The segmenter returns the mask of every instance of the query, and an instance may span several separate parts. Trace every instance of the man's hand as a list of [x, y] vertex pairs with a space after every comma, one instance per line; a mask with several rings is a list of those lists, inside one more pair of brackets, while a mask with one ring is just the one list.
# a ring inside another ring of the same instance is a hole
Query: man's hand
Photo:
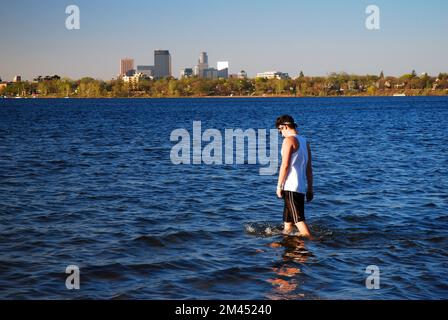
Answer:
[[281, 198], [279, 199], [283, 198], [283, 190], [279, 189], [277, 189], [277, 194], [278, 198]]
[[306, 196], [306, 200], [307, 202], [311, 202], [313, 200], [314, 196], [314, 195], [313, 191], [307, 191]]

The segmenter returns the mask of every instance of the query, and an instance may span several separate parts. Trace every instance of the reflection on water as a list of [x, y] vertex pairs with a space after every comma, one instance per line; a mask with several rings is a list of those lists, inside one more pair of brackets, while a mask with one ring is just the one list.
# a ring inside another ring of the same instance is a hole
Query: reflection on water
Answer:
[[282, 299], [287, 300], [300, 299], [305, 298], [305, 294], [300, 292], [300, 276], [302, 272], [298, 264], [302, 264], [306, 263], [311, 254], [306, 248], [304, 239], [296, 236], [286, 236], [285, 234], [280, 242], [274, 242], [269, 245], [271, 248], [283, 250], [282, 256], [282, 260], [272, 268], [277, 278], [266, 280], [273, 285], [272, 291], [265, 296], [269, 299], [276, 300]]

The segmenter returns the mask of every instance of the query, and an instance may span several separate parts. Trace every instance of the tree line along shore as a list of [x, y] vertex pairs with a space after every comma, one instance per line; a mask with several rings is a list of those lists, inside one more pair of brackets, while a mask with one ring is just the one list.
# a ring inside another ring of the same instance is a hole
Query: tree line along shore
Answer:
[[314, 77], [302, 75], [294, 79], [236, 78], [210, 80], [196, 77], [177, 79], [171, 77], [157, 80], [147, 79], [142, 79], [136, 83], [126, 83], [119, 79], [115, 80], [105, 81], [87, 77], [77, 80], [62, 78], [56, 75], [37, 78], [31, 81], [4, 83], [0, 89], [0, 96], [5, 97], [72, 98], [112, 98], [139, 97], [144, 98], [185, 97], [291, 97], [358, 96], [381, 96], [404, 95], [413, 96], [448, 95], [448, 73], [440, 73], [436, 78], [423, 73], [420, 77], [414, 72], [397, 77], [380, 75], [367, 75], [361, 76], [342, 73], [333, 73], [323, 77]]

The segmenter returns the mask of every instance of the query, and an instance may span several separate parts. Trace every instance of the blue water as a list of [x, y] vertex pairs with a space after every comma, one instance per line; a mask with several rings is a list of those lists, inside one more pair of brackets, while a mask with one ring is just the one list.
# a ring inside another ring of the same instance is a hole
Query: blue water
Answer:
[[[448, 299], [448, 98], [401, 98], [239, 99], [95, 100], [0, 100], [0, 299], [38, 299], [327, 299]], [[286, 113], [293, 115], [299, 124], [300, 132], [311, 141], [314, 162], [315, 200], [306, 206], [307, 219], [316, 238], [312, 241], [280, 235], [283, 203], [275, 197], [276, 176], [259, 176], [259, 165], [173, 165], [170, 160], [170, 132], [178, 127], [192, 131], [193, 120], [201, 120], [203, 128], [271, 129], [277, 116]], [[65, 268], [69, 265], [80, 266], [81, 290], [67, 290]], [[370, 290], [365, 285], [368, 265], [377, 265], [380, 271], [380, 290]]]

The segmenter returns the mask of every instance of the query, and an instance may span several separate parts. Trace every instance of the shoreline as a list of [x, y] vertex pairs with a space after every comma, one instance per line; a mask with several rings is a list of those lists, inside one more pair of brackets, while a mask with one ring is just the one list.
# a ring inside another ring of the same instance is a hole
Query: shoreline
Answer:
[[68, 97], [46, 96], [34, 97], [30, 96], [22, 97], [0, 97], [0, 100], [40, 99], [42, 100], [49, 99], [69, 100], [70, 99], [78, 100], [89, 99], [159, 99], [276, 99], [274, 98], [283, 99], [289, 99], [324, 98], [372, 98], [389, 97], [396, 98], [419, 97], [448, 97], [448, 93], [444, 93], [427, 95], [390, 95], [336, 95], [314, 96], [303, 96], [281, 95], [259, 96], [167, 96], [161, 97], [141, 96], [119, 97], [82, 97], [72, 96]]

